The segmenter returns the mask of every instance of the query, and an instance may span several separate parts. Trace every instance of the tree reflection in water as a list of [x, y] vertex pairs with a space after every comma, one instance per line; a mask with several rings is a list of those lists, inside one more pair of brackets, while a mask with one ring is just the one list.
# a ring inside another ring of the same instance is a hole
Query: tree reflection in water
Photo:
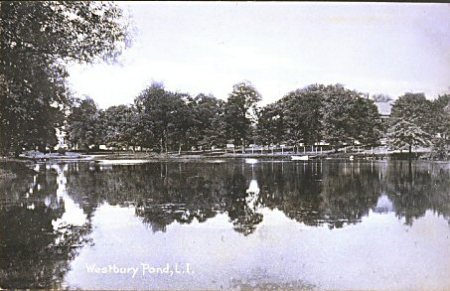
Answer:
[[0, 205], [0, 263], [0, 287], [5, 288], [61, 288], [62, 278], [68, 270], [69, 263], [76, 255], [80, 247], [89, 240], [85, 237], [91, 231], [90, 222], [80, 226], [68, 224], [56, 226], [55, 222], [62, 217], [65, 211], [65, 200], [57, 196], [58, 185], [57, 180], [58, 175], [55, 169], [41, 165], [39, 172], [34, 172], [20, 164], [16, 164], [13, 171], [17, 177], [2, 182], [1, 186], [2, 198]]
[[[235, 230], [245, 235], [251, 234], [262, 221], [264, 216], [257, 210], [264, 208], [281, 210], [287, 217], [310, 226], [326, 225], [331, 229], [360, 222], [362, 218], [377, 208], [377, 203], [380, 197], [391, 200], [398, 216], [410, 224], [413, 218], [422, 217], [429, 208], [448, 219], [450, 213], [449, 172], [449, 166], [430, 163], [413, 163], [412, 168], [401, 162], [328, 162], [298, 163], [262, 162], [254, 166], [246, 165], [238, 161], [218, 164], [206, 163], [150, 163], [141, 165], [113, 166], [106, 168], [97, 164], [70, 164], [67, 173], [67, 189], [72, 198], [88, 213], [92, 213], [99, 204], [106, 202], [112, 205], [133, 205], [137, 216], [154, 231], [165, 231], [167, 226], [174, 222], [188, 224], [195, 220], [203, 222], [217, 214], [226, 213]], [[257, 186], [257, 193], [250, 188]]]
[[425, 215], [426, 210], [430, 210], [444, 217], [450, 223], [450, 166], [446, 163], [433, 163], [421, 162], [413, 163], [406, 161], [399, 161], [389, 165], [386, 174], [385, 190], [389, 197], [394, 202], [397, 217], [405, 218], [406, 224], [412, 225], [413, 221]]
[[[448, 164], [421, 162], [308, 162], [262, 162], [249, 166], [238, 160], [224, 163], [153, 163], [123, 166], [104, 166], [94, 163], [75, 163], [58, 166], [41, 165], [38, 173], [19, 165], [7, 164], [16, 173], [16, 177], [1, 180], [0, 220], [0, 286], [4, 288], [59, 288], [70, 263], [82, 246], [89, 242], [89, 234], [92, 229], [91, 220], [98, 206], [103, 203], [134, 207], [136, 216], [154, 231], [166, 231], [168, 225], [173, 223], [188, 224], [194, 221], [203, 222], [219, 214], [226, 214], [234, 230], [244, 235], [251, 235], [263, 220], [262, 208], [279, 210], [292, 220], [311, 226], [326, 226], [332, 229], [359, 222], [372, 211], [380, 212], [395, 211], [396, 215], [410, 224], [430, 210], [450, 221], [450, 169]], [[68, 200], [85, 214], [85, 221], [81, 225], [68, 223], [56, 225], [68, 210]]]

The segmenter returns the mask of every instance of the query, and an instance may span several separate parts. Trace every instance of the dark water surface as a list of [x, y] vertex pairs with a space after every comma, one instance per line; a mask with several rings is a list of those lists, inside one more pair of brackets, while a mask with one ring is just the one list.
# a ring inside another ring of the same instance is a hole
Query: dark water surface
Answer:
[[247, 164], [243, 159], [225, 162], [153, 163], [122, 165], [95, 163], [39, 164], [31, 171], [20, 171], [15, 178], [0, 182], [0, 287], [8, 288], [157, 289], [193, 288], [210, 289], [250, 288], [315, 289], [450, 289], [450, 165], [446, 163], [393, 161], [373, 162], [286, 162], [262, 160], [255, 164]]

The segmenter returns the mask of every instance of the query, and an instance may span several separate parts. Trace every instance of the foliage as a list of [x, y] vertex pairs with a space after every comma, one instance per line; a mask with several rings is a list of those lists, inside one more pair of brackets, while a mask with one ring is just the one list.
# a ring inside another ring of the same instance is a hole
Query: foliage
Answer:
[[358, 124], [362, 116], [354, 114], [355, 105], [357, 102], [358, 98], [361, 98], [360, 94], [355, 91], [351, 91], [340, 85], [330, 85], [325, 88], [325, 94], [322, 108], [323, 116], [322, 122], [323, 134], [323, 138], [328, 142], [336, 149], [341, 145], [352, 144], [357, 140], [359, 133], [355, 128]]
[[[224, 146], [228, 141], [243, 146], [250, 140], [263, 145], [286, 143], [296, 145], [300, 143], [311, 145], [321, 141], [327, 142], [336, 149], [349, 144], [376, 145], [380, 140], [383, 130], [377, 107], [372, 99], [365, 95], [345, 88], [341, 85], [312, 85], [290, 92], [277, 102], [258, 108], [255, 104], [260, 97], [255, 88], [245, 83], [236, 84], [226, 103], [209, 95], [200, 94], [193, 98], [187, 94], [167, 91], [162, 84], [153, 83], [136, 98], [133, 106], [113, 106], [104, 111], [99, 110], [96, 117], [79, 117], [85, 124], [86, 135], [80, 140], [87, 140], [84, 145], [105, 143], [118, 148], [136, 146], [157, 149], [161, 152], [188, 150], [193, 147], [204, 149], [214, 146]], [[446, 143], [449, 137], [448, 130], [450, 122], [449, 97], [445, 95], [432, 102], [426, 100], [423, 94], [407, 93], [394, 102], [393, 115], [386, 129], [386, 135], [392, 148], [401, 148], [419, 146], [429, 146], [432, 140], [439, 144], [439, 137]], [[70, 125], [72, 132], [81, 125]], [[75, 114], [70, 118], [69, 123], [73, 122]], [[424, 129], [435, 129], [432, 133]]]
[[106, 109], [101, 115], [101, 121], [98, 121], [103, 125], [105, 137], [105, 142], [107, 146], [119, 148], [137, 145], [137, 136], [136, 138], [138, 117], [135, 110], [132, 106], [120, 105], [118, 106], [112, 106]]
[[225, 102], [210, 95], [199, 94], [191, 101], [191, 110], [193, 110], [193, 117], [194, 119], [192, 128], [189, 131], [189, 136], [191, 136], [191, 144], [203, 147], [222, 146], [226, 143], [226, 137], [224, 115], [224, 106]]
[[375, 105], [373, 100], [363, 97], [359, 97], [353, 100], [352, 113], [352, 117], [354, 121], [351, 127], [352, 129], [352, 136], [359, 142], [363, 144], [373, 145], [378, 143], [380, 138], [382, 134], [382, 127], [377, 106]]
[[391, 116], [393, 120], [403, 120], [414, 123], [415, 125], [419, 127], [423, 130], [431, 134], [433, 131], [433, 126], [431, 122], [430, 122], [433, 118], [433, 114], [432, 105], [431, 101], [427, 100], [423, 93], [406, 93], [399, 97], [394, 103], [391, 112]]
[[387, 135], [390, 145], [395, 148], [402, 149], [407, 146], [410, 154], [413, 146], [431, 146], [431, 135], [423, 130], [418, 126], [415, 123], [404, 120], [397, 120], [388, 130]]
[[308, 87], [291, 92], [280, 101], [286, 121], [286, 126], [287, 140], [295, 144], [302, 142], [311, 145], [321, 140], [322, 128], [321, 120], [322, 120], [323, 113], [321, 109], [324, 99], [324, 86], [320, 85], [310, 85]]
[[341, 145], [356, 142], [367, 144], [376, 144], [381, 134], [381, 126], [378, 111], [373, 101], [357, 92], [346, 89], [340, 85], [325, 85], [315, 84], [291, 92], [278, 101], [261, 109], [258, 124], [258, 139], [264, 143], [274, 143], [287, 142], [294, 145], [301, 143], [312, 145], [323, 140], [329, 143], [336, 149]]
[[433, 145], [431, 155], [432, 159], [443, 160], [448, 160], [449, 156], [449, 149], [448, 144], [445, 138], [439, 137], [438, 137], [433, 140]]
[[82, 1], [64, 2], [49, 1], [39, 2], [2, 1], [0, 12], [0, 136], [0, 149], [3, 154], [8, 154], [12, 151], [18, 153], [24, 148], [29, 149], [39, 146], [56, 144], [55, 127], [61, 126], [61, 113], [69, 103], [65, 81], [68, 74], [65, 67], [68, 62], [93, 62], [99, 57], [110, 59], [119, 54], [124, 47], [122, 44], [126, 41], [127, 29], [126, 25], [122, 20], [122, 11], [114, 4], [103, 2], [86, 2]]
[[252, 133], [253, 125], [256, 121], [257, 109], [256, 104], [261, 100], [261, 96], [251, 83], [244, 82], [233, 85], [233, 89], [229, 96], [225, 105], [225, 118], [227, 137], [231, 140], [233, 140], [235, 144], [244, 146]]
[[408, 147], [410, 154], [413, 146], [431, 146], [431, 141], [434, 131], [433, 119], [434, 120], [432, 103], [426, 99], [425, 95], [421, 93], [406, 93], [400, 97], [393, 103], [391, 118], [391, 124], [387, 131], [387, 135], [389, 143], [392, 147], [399, 149], [406, 147]]
[[286, 128], [285, 127], [285, 120], [283, 112], [279, 102], [271, 104], [264, 107], [258, 112], [257, 137], [257, 142], [263, 145], [267, 145], [276, 144], [284, 141]]
[[73, 147], [85, 150], [89, 150], [90, 145], [100, 145], [104, 139], [104, 134], [100, 117], [100, 112], [94, 102], [90, 97], [83, 100], [74, 100], [74, 105], [71, 109], [71, 113], [68, 117], [68, 125], [67, 127], [68, 139]]
[[445, 95], [441, 95], [436, 99], [432, 103], [432, 118], [429, 120], [432, 124], [433, 134], [438, 135], [445, 140], [446, 143], [450, 143], [450, 93]]
[[178, 144], [180, 147], [188, 141], [187, 129], [191, 126], [191, 118], [189, 110], [185, 101], [188, 96], [184, 94], [175, 93], [165, 90], [162, 84], [153, 83], [152, 85], [143, 91], [135, 100], [135, 105], [139, 114], [141, 127], [144, 131], [144, 138], [146, 145], [151, 147], [158, 145], [161, 152], [168, 152], [169, 147]]

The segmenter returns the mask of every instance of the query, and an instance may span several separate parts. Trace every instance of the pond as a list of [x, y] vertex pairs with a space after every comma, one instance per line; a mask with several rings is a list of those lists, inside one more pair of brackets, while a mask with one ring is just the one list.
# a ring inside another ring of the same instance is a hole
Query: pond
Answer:
[[3, 181], [0, 185], [0, 288], [167, 289], [309, 289], [445, 289], [450, 287], [450, 167], [447, 163], [413, 161], [327, 161], [301, 162], [262, 160], [251, 163], [237, 160], [215, 161], [122, 164], [85, 162], [34, 164], [31, 170], [19, 171], [16, 178]]

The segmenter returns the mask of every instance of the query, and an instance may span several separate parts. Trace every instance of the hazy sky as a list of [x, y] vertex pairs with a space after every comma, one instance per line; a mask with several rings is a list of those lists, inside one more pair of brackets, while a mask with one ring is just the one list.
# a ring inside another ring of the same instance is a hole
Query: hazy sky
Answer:
[[234, 84], [243, 80], [249, 80], [263, 96], [263, 105], [275, 101], [290, 91], [314, 83], [332, 84], [340, 83], [351, 89], [371, 94], [384, 93], [395, 98], [405, 92], [424, 92], [431, 100], [441, 93], [450, 92], [450, 4], [425, 4], [392, 3], [376, 4], [342, 3], [288, 3], [262, 2], [153, 3], [119, 3], [123, 8], [131, 13], [137, 30], [134, 45], [121, 56], [121, 64], [113, 65], [100, 64], [70, 67], [72, 89], [80, 96], [89, 95], [102, 107], [131, 103], [138, 94], [153, 81], [163, 82], [168, 90], [190, 93], [194, 95], [201, 93], [212, 94], [219, 98], [226, 99]]

